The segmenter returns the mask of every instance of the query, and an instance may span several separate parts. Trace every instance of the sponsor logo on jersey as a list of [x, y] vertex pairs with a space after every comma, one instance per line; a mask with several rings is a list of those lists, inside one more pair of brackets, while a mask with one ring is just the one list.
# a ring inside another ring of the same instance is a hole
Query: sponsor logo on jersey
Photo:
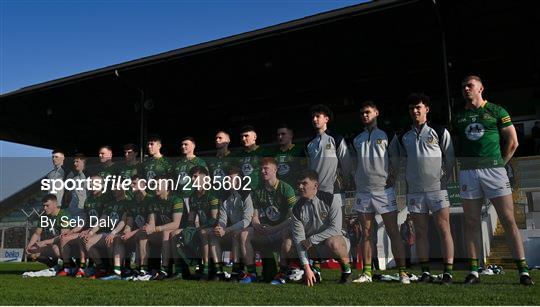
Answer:
[[284, 175], [290, 172], [290, 166], [288, 164], [284, 163], [280, 163], [278, 166], [278, 170], [277, 171], [278, 175]]
[[468, 139], [472, 141], [476, 141], [480, 139], [484, 135], [485, 131], [485, 130], [484, 126], [480, 123], [470, 123], [465, 129], [465, 134]]
[[252, 165], [248, 163], [246, 163], [242, 165], [242, 171], [245, 176], [248, 176], [252, 174], [250, 173], [252, 173], [254, 169]]
[[281, 215], [277, 207], [275, 206], [269, 206], [265, 208], [265, 214], [268, 219], [273, 222], [274, 222], [278, 221]]

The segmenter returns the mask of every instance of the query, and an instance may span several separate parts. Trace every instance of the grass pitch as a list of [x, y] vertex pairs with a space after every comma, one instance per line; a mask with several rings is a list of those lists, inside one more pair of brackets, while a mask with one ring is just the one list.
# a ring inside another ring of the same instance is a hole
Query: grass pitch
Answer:
[[[323, 270], [323, 283], [310, 288], [300, 284], [291, 284], [276, 286], [261, 283], [248, 285], [229, 282], [163, 281], [136, 282], [124, 281], [105, 281], [59, 277], [21, 278], [22, 272], [29, 270], [40, 270], [45, 266], [35, 263], [0, 263], [0, 305], [471, 305], [540, 305], [540, 289], [538, 284], [531, 287], [519, 286], [516, 271], [507, 271], [505, 275], [481, 276], [481, 285], [467, 286], [461, 284], [466, 274], [463, 270], [454, 273], [454, 284], [448, 287], [435, 284], [413, 284], [405, 286], [395, 282], [374, 282], [370, 284], [336, 285], [339, 275], [339, 270]], [[536, 281], [540, 282], [540, 273], [534, 270], [531, 275]], [[384, 274], [395, 273], [386, 270]], [[419, 274], [416, 270], [411, 273]]]

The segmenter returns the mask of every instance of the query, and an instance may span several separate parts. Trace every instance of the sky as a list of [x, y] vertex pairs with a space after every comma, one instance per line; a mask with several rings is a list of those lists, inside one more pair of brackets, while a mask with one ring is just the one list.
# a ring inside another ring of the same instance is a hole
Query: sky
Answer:
[[[24, 87], [119, 63], [233, 35], [360, 3], [366, 1], [321, 1], [282, 0], [276, 1], [225, 1], [221, 0], [205, 1], [173, 1], [167, 0], [145, 1], [100, 0], [96, 1], [58, 0], [54, 1], [24, 0], [0, 0], [0, 95]], [[0, 140], [0, 200], [39, 178], [51, 167], [50, 149], [42, 149], [6, 142]], [[18, 170], [16, 178], [12, 172]], [[24, 165], [25, 171], [19, 171]]]

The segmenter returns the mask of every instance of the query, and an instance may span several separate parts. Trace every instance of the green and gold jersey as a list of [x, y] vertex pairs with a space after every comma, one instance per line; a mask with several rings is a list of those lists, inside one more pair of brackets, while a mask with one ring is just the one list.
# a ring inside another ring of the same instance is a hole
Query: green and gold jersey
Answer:
[[223, 156], [207, 157], [206, 159], [208, 162], [208, 167], [210, 174], [211, 178], [222, 178], [226, 176], [227, 176], [227, 172], [229, 167], [234, 164], [233, 163], [233, 159], [230, 154], [230, 152], [227, 153], [227, 154]]
[[163, 156], [159, 158], [148, 157], [140, 166], [139, 174], [148, 181], [148, 180], [152, 179], [157, 176], [168, 176], [172, 174], [173, 167], [171, 162], [165, 157]]
[[248, 176], [251, 178], [251, 182], [250, 186], [251, 190], [257, 189], [260, 183], [260, 159], [266, 155], [266, 153], [261, 146], [257, 146], [253, 149], [248, 151], [247, 150], [243, 150], [238, 153], [238, 165], [242, 172], [242, 176]]
[[279, 148], [279, 147], [275, 149], [274, 156], [278, 164], [277, 167], [277, 172], [278, 178], [293, 186], [296, 185], [297, 180], [298, 180], [297, 176], [301, 169], [307, 168], [307, 161], [303, 147], [299, 146], [295, 144], [291, 144], [290, 148], [284, 151]]
[[[120, 201], [113, 200], [104, 204], [103, 209], [102, 215], [107, 216], [110, 220], [112, 222], [116, 225], [121, 221], [122, 217], [128, 208], [129, 206], [129, 201], [124, 200]], [[114, 229], [106, 227], [101, 227], [97, 233], [110, 232]]]
[[84, 209], [86, 214], [87, 220], [85, 223], [85, 227], [86, 229], [90, 222], [90, 217], [97, 218], [99, 219], [101, 217], [105, 204], [111, 201], [112, 199], [109, 194], [101, 194], [97, 195], [91, 194], [85, 199]]
[[178, 191], [175, 191], [186, 198], [191, 194], [191, 187], [184, 187], [191, 182], [189, 173], [192, 168], [196, 166], [200, 166], [207, 169], [206, 162], [201, 158], [197, 157], [191, 158], [193, 159], [188, 159], [184, 157], [179, 160], [175, 165], [173, 169], [174, 175], [174, 181], [178, 180], [179, 184]]
[[[42, 228], [42, 240], [49, 239], [53, 238], [59, 235], [62, 229], [69, 229], [69, 223], [70, 217], [69, 213], [67, 209], [60, 209], [57, 215], [46, 215], [47, 219], [47, 223], [48, 227]], [[40, 223], [37, 224], [40, 225]]]
[[[132, 176], [137, 175], [139, 170], [139, 165], [138, 163], [134, 164], [131, 164], [123, 163], [118, 165], [117, 170], [117, 176], [119, 176], [121, 181], [132, 178]], [[124, 191], [126, 198], [126, 200], [132, 200], [133, 198], [133, 192], [131, 188], [124, 190]]]
[[293, 188], [288, 184], [280, 180], [278, 180], [275, 186], [270, 188], [263, 185], [252, 193], [254, 209], [258, 210], [259, 223], [273, 226], [279, 224], [287, 219], [289, 212], [296, 202], [296, 197]]
[[183, 198], [175, 194], [169, 193], [168, 199], [164, 200], [158, 197], [154, 197], [154, 199], [151, 203], [149, 207], [149, 213], [155, 213], [155, 225], [158, 226], [166, 224], [172, 222], [174, 213], [184, 213], [184, 202]]
[[[97, 173], [104, 181], [107, 176], [111, 176], [111, 180], [113, 175], [117, 175], [118, 173], [118, 168], [116, 164], [114, 163], [109, 164], [111, 165], [100, 165]], [[110, 191], [110, 187], [108, 187], [107, 190]]]
[[133, 225], [130, 229], [134, 230], [142, 228], [148, 221], [149, 208], [150, 208], [154, 201], [155, 197], [147, 193], [141, 200], [136, 195], [134, 198], [129, 204], [128, 209], [128, 215], [132, 217], [133, 221]]
[[459, 137], [459, 147], [457, 156], [461, 158], [461, 169], [473, 169], [497, 167], [504, 166], [504, 161], [501, 154], [500, 145], [500, 129], [513, 125], [511, 119], [507, 111], [502, 107], [498, 105], [487, 102], [482, 107], [475, 109], [467, 109], [458, 113], [454, 118], [453, 126]]
[[200, 228], [207, 228], [215, 226], [217, 219], [211, 218], [211, 210], [219, 210], [219, 206], [220, 202], [218, 198], [210, 191], [204, 191], [205, 194], [199, 195], [195, 190], [190, 197], [190, 209], [195, 212], [196, 212], [199, 217], [199, 222]]

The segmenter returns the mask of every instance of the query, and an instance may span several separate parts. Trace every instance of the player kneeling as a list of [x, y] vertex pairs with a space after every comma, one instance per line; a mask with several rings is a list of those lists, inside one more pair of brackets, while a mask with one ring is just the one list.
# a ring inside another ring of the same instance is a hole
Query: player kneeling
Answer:
[[301, 197], [295, 205], [292, 211], [292, 241], [296, 247], [296, 249], [300, 262], [304, 270], [304, 278], [308, 286], [312, 286], [320, 277], [320, 271], [313, 272], [312, 268], [310, 267], [308, 257], [316, 259], [324, 259], [335, 258], [341, 264], [341, 276], [339, 283], [343, 284], [351, 282], [351, 275], [352, 273], [349, 262], [349, 254], [350, 242], [344, 235], [342, 228], [342, 218], [341, 205], [335, 201], [332, 194], [318, 190], [319, 185], [317, 172], [310, 170], [306, 170], [299, 177], [298, 190]]

